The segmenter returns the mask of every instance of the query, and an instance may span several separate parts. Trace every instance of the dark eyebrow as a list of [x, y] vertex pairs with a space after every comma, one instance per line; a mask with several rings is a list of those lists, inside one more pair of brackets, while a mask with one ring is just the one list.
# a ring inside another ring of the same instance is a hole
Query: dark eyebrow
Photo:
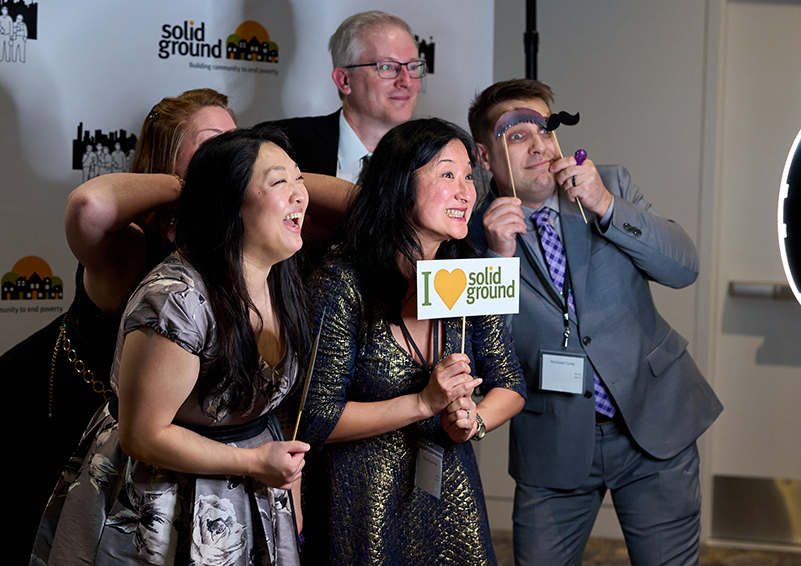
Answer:
[[283, 166], [279, 165], [274, 165], [265, 169], [262, 174], [262, 178], [266, 180], [266, 179], [272, 171], [284, 171], [287, 169]]
[[[264, 171], [263, 176], [264, 177], [266, 178], [272, 171], [284, 171], [288, 170], [282, 165], [274, 165], [269, 167]], [[296, 170], [300, 170], [299, 165], [297, 162], [294, 164]]]

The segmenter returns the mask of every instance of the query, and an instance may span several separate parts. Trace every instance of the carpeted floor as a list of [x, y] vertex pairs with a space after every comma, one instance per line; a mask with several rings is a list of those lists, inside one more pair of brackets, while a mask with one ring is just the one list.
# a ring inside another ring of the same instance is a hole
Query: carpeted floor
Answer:
[[[770, 552], [758, 550], [744, 550], [702, 546], [700, 562], [702, 566], [801, 566], [801, 553], [791, 552]], [[583, 566], [630, 566], [624, 542], [611, 539], [590, 539], [584, 557]], [[511, 532], [505, 531], [494, 531], [492, 536], [499, 566], [513, 566], [513, 560]]]

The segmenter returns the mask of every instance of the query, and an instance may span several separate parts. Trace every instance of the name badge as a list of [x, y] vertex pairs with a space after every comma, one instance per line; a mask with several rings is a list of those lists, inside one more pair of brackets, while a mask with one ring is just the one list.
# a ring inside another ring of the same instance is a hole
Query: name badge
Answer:
[[444, 451], [441, 447], [427, 440], [421, 439], [418, 442], [418, 451], [415, 481], [415, 485], [419, 488], [438, 498], [439, 498], [441, 493], [442, 473], [442, 467]]
[[584, 385], [585, 355], [560, 351], [548, 351], [542, 350], [540, 356], [539, 386], [541, 390], [577, 394], [584, 393]]

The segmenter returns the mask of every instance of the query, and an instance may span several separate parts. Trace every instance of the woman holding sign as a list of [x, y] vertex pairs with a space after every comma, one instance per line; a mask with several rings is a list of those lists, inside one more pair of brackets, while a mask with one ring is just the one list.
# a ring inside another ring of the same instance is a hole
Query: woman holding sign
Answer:
[[308, 445], [299, 441], [284, 442], [274, 410], [296, 385], [311, 348], [306, 293], [293, 257], [302, 246], [301, 229], [309, 198], [301, 173], [286, 152], [288, 139], [276, 130], [254, 129], [225, 132], [202, 144], [192, 159], [176, 214], [176, 251], [153, 268], [134, 291], [123, 314], [110, 381], [115, 396], [93, 418], [73, 458], [74, 469], [63, 475], [41, 521], [31, 564], [218, 564], [245, 566], [250, 564], [293, 565], [299, 563], [297, 534], [289, 488], [299, 482]]
[[[525, 391], [521, 369], [502, 319], [497, 316], [468, 317], [462, 354], [462, 319], [417, 320], [416, 261], [423, 259], [449, 259], [473, 256], [472, 246], [466, 241], [467, 225], [476, 198], [471, 169], [476, 154], [472, 138], [459, 127], [435, 118], [404, 123], [383, 136], [361, 178], [362, 188], [350, 205], [341, 243], [313, 277], [314, 318], [318, 326], [323, 309], [327, 309], [302, 425], [306, 440], [321, 451], [309, 456], [304, 494], [306, 543], [302, 557], [310, 564], [495, 564], [480, 479], [470, 439], [477, 440], [515, 415], [523, 407]], [[470, 397], [475, 390], [484, 396], [477, 406]]]

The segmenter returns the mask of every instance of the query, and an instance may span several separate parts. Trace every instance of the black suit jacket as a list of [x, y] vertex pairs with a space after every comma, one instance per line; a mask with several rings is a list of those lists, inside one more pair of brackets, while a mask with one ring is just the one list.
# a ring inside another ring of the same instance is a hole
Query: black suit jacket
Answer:
[[258, 126], [271, 125], [280, 127], [287, 135], [291, 141], [295, 159], [302, 172], [315, 173], [332, 176], [336, 176], [337, 170], [337, 158], [339, 134], [339, 122], [341, 109], [329, 115], [322, 116], [294, 118], [262, 123]]

